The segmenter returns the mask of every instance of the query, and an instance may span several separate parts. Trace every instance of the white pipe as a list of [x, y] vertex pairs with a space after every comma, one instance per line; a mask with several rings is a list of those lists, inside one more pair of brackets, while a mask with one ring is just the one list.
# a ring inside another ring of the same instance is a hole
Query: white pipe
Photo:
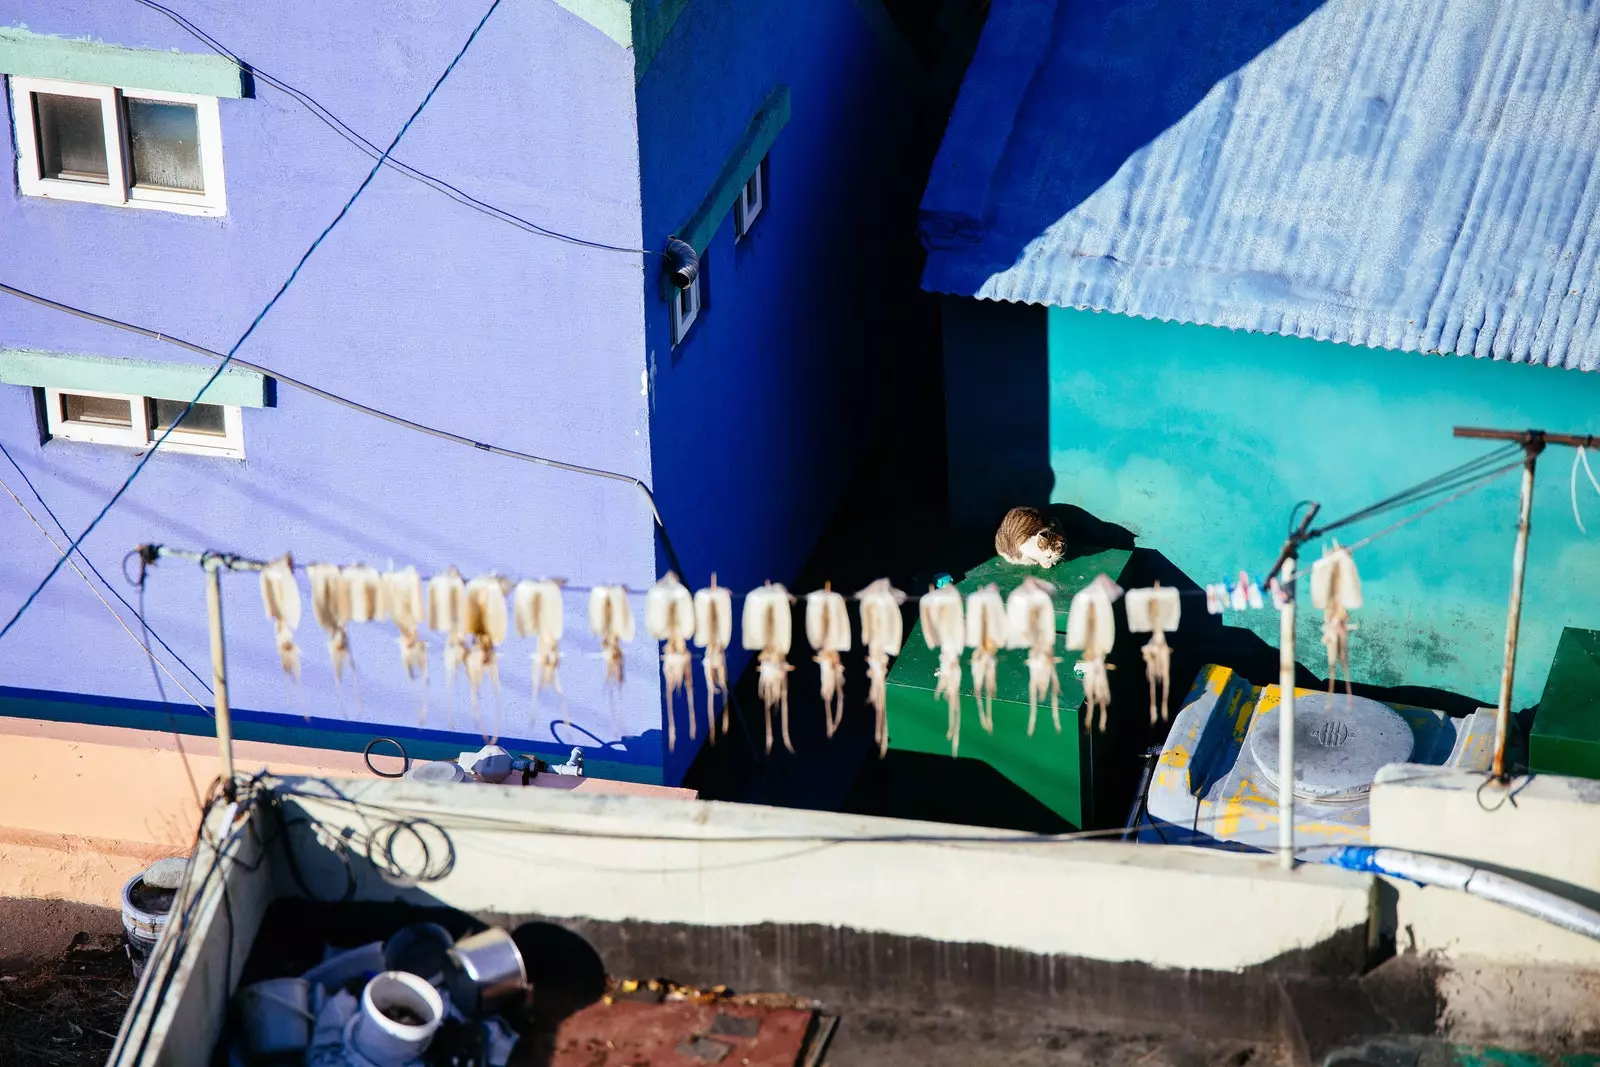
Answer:
[[1280, 573], [1285, 599], [1280, 609], [1279, 720], [1279, 754], [1277, 802], [1280, 865], [1285, 869], [1293, 869], [1295, 853], [1295, 816], [1294, 807], [1295, 743], [1294, 732], [1296, 648], [1294, 580], [1295, 560], [1292, 554], [1284, 562]]
[[1585, 937], [1600, 941], [1600, 912], [1559, 895], [1518, 880], [1462, 862], [1398, 849], [1348, 846], [1335, 849], [1324, 857], [1325, 862], [1351, 869], [1401, 878], [1421, 884], [1451, 888], [1501, 904]]

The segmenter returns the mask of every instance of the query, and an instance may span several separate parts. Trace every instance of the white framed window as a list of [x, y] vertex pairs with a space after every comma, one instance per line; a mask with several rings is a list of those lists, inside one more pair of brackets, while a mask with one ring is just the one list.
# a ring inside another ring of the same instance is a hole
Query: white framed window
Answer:
[[[51, 436], [67, 440], [140, 449], [148, 448], [186, 410], [187, 402], [116, 393], [44, 388], [46, 428]], [[245, 458], [241, 409], [236, 406], [197, 403], [161, 446], [161, 450], [233, 458]]]
[[702, 259], [700, 271], [687, 288], [675, 290], [672, 297], [672, 337], [674, 346], [680, 344], [697, 318], [702, 306], [701, 287], [704, 281], [704, 260]]
[[17, 144], [19, 188], [27, 195], [204, 215], [222, 215], [226, 209], [222, 159], [220, 117], [217, 98], [175, 93], [22, 77], [11, 77], [11, 100]]
[[766, 162], [764, 158], [741, 189], [735, 208], [736, 240], [748, 234], [756, 219], [764, 208], [765, 193], [764, 180]]

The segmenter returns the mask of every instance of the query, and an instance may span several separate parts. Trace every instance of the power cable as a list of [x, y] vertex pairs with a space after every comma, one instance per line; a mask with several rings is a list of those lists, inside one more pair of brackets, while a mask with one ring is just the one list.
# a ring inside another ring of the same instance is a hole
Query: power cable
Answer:
[[57, 573], [68, 557], [95, 528], [133, 483], [170, 434], [180, 425], [207, 390], [225, 370], [237, 352], [294, 282], [307, 261], [323, 241], [346, 216], [355, 203], [374, 180], [384, 161], [406, 134], [478, 36], [488, 19], [503, 0], [493, 0], [463, 45], [409, 117], [366, 177], [348, 199], [333, 219], [310, 244], [288, 276], [233, 345], [196, 395], [143, 455], [123, 483], [52, 567], [0, 631], [0, 641], [8, 634]]
[[[410, 430], [493, 454], [577, 474], [617, 481], [631, 485], [644, 495], [661, 536], [663, 549], [673, 570], [680, 575], [684, 573], [651, 490], [641, 479], [622, 473], [565, 462], [488, 443], [401, 417], [283, 374], [266, 366], [235, 357], [230, 361], [233, 365], [259, 373], [295, 388], [347, 408]], [[174, 336], [68, 305], [0, 282], [1, 292], [68, 314], [175, 346], [214, 359], [228, 361], [227, 355]]]
[[[153, 0], [133, 1], [162, 14], [217, 53], [230, 60], [253, 79], [264, 82], [294, 99], [345, 140], [370, 157], [376, 158], [383, 154], [381, 150], [309, 94], [249, 63], [180, 14]], [[530, 233], [555, 239], [583, 247], [629, 254], [662, 256], [660, 251], [614, 245], [578, 237], [545, 227], [471, 195], [441, 179], [392, 157], [381, 161], [399, 173], [431, 188], [472, 209]]]
[[[209, 694], [211, 690], [208, 680], [194, 670], [148, 623], [142, 604], [143, 594], [143, 569], [138, 580], [128, 579], [130, 583], [139, 586], [140, 606], [133, 606], [96, 567], [91, 559], [79, 548], [76, 554], [110, 593], [140, 621], [142, 631], [147, 635], [143, 643], [148, 646], [152, 640], [170, 655]], [[64, 536], [68, 535], [67, 529], [46, 500], [41, 495], [32, 480], [0, 441], [0, 453], [16, 471], [36, 501]], [[159, 659], [151, 655], [152, 662], [159, 665]], [[204, 704], [197, 700], [196, 704], [209, 711]], [[124, 569], [124, 578], [129, 577]]]

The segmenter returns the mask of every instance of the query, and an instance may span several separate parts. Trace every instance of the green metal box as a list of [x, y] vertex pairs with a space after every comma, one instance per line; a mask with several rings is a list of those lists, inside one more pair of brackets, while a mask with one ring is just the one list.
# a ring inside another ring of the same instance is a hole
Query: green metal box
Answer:
[[1531, 732], [1529, 762], [1534, 772], [1600, 779], [1600, 631], [1567, 627], [1562, 632]]
[[[1093, 809], [1095, 771], [1114, 746], [1103, 743], [1107, 735], [1084, 729], [1082, 719], [1083, 688], [1072, 668], [1077, 654], [1064, 651], [1064, 642], [1058, 637], [1061, 732], [1056, 731], [1048, 702], [1039, 707], [1033, 736], [1028, 735], [1029, 704], [1025, 651], [1001, 651], [998, 664], [993, 734], [986, 733], [980, 725], [967, 656], [963, 655], [959, 757], [983, 761], [1076, 827], [1116, 823], [1124, 811], [1096, 813]], [[949, 756], [951, 745], [946, 736], [949, 718], [945, 700], [935, 696], [938, 653], [928, 648], [918, 625], [909, 634], [889, 676], [887, 709], [890, 749]], [[964, 597], [993, 582], [1005, 596], [1030, 575], [1053, 585], [1058, 635], [1065, 634], [1071, 597], [1101, 572], [1120, 582], [1132, 553], [1126, 550], [1109, 550], [1064, 561], [1047, 570], [993, 559], [971, 570], [957, 585]], [[1119, 632], [1111, 663], [1115, 669], [1143, 671], [1141, 656], [1127, 636], [1119, 611]], [[1114, 708], [1111, 730], [1119, 728]]]

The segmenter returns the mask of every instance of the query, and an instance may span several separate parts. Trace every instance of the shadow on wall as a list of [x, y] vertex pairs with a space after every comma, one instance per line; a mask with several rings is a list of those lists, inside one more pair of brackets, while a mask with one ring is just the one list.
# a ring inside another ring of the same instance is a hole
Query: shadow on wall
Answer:
[[[1225, 4], [1210, 0], [1123, 0], [1106, 3], [1074, 3], [1063, 0], [996, 0], [924, 205], [921, 230], [930, 248], [981, 244], [981, 253], [964, 259], [961, 272], [976, 283], [1013, 265], [1024, 247], [1102, 186], [1137, 152], [1191, 111], [1205, 96], [1308, 17], [1323, 0], [1249, 0]], [[990, 189], [1026, 190], [1028, 195], [993, 204], [987, 197]], [[994, 145], [994, 129], [1010, 129], [1003, 145]]]

